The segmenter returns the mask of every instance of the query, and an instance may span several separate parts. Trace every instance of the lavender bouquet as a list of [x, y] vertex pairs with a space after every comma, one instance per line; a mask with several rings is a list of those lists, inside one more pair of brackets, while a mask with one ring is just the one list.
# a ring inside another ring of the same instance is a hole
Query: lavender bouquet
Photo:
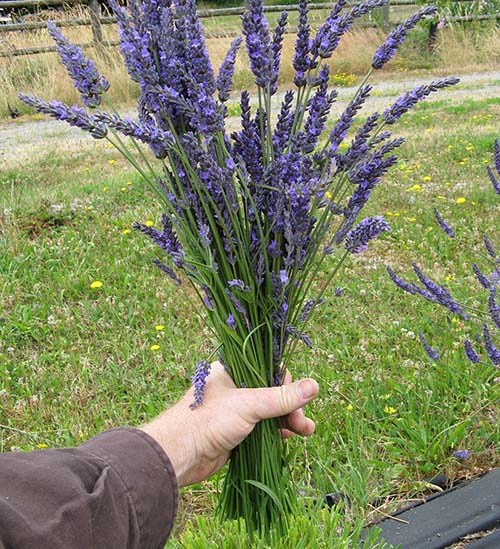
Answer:
[[[39, 111], [88, 131], [96, 139], [106, 138], [125, 155], [157, 195], [164, 210], [161, 230], [139, 224], [135, 227], [151, 238], [165, 253], [165, 262], [154, 261], [176, 284], [191, 283], [199, 297], [215, 339], [216, 351], [237, 386], [255, 387], [280, 385], [297, 344], [312, 345], [304, 329], [315, 308], [325, 300], [325, 294], [347, 255], [361, 253], [370, 241], [391, 228], [382, 216], [357, 219], [382, 176], [397, 161], [394, 152], [404, 141], [393, 137], [389, 129], [407, 110], [433, 92], [459, 82], [454, 78], [439, 79], [400, 96], [383, 114], [373, 113], [360, 126], [347, 148], [340, 148], [371, 92], [367, 76], [331, 131], [326, 131], [327, 118], [338, 93], [329, 89], [329, 60], [344, 35], [360, 17], [384, 5], [387, 0], [372, 0], [347, 8], [347, 0], [338, 0], [325, 21], [314, 34], [309, 26], [307, 0], [301, 0], [294, 60], [296, 90], [285, 92], [277, 118], [272, 115], [272, 97], [277, 93], [282, 45], [287, 25], [287, 12], [283, 12], [273, 31], [265, 18], [262, 0], [250, 0], [242, 21], [247, 53], [257, 89], [255, 104], [248, 91], [241, 94], [241, 129], [228, 136], [225, 125], [237, 53], [243, 42], [239, 37], [232, 44], [216, 76], [209, 59], [194, 0], [131, 0], [128, 11], [111, 0], [118, 22], [121, 50], [130, 76], [141, 86], [137, 121], [97, 109], [109, 85], [79, 48], [69, 44], [52, 22], [48, 27], [62, 60], [81, 95], [83, 103], [93, 111], [21, 94], [21, 99]], [[295, 504], [295, 493], [288, 472], [286, 447], [279, 436], [277, 420], [261, 422], [250, 437], [232, 454], [218, 508], [223, 518], [246, 519], [247, 531], [268, 531], [271, 526], [284, 533]], [[408, 33], [424, 16], [436, 14], [435, 7], [425, 7], [390, 33], [373, 57], [371, 72], [382, 68], [392, 57]], [[204, 385], [211, 366], [207, 360], [196, 365], [194, 409], [202, 403]], [[318, 290], [316, 284], [322, 263], [328, 258], [330, 272]], [[121, 134], [132, 138], [132, 153], [122, 141]], [[141, 143], [149, 146], [156, 160], [142, 150]]]

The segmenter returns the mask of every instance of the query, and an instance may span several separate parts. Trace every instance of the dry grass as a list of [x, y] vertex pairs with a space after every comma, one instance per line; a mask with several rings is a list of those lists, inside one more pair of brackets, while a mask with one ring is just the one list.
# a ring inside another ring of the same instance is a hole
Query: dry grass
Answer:
[[[424, 32], [413, 36], [412, 43], [406, 46], [384, 72], [389, 77], [396, 71], [409, 71], [417, 69], [431, 69], [443, 72], [460, 72], [488, 70], [500, 63], [500, 30], [493, 26], [483, 27], [480, 35], [470, 28], [457, 26], [443, 30], [438, 36], [434, 54], [430, 54], [426, 49]], [[0, 119], [8, 116], [8, 105], [25, 111], [16, 96], [20, 92], [29, 92], [47, 99], [55, 98], [71, 104], [78, 102], [78, 96], [55, 53], [0, 58], [0, 88], [3, 92], [0, 96]], [[330, 64], [333, 74], [341, 73], [363, 75], [369, 69], [372, 54], [383, 39], [382, 31], [374, 29], [358, 29], [346, 35]], [[110, 97], [114, 104], [121, 107], [130, 106], [138, 96], [137, 86], [130, 81], [123, 64], [118, 48], [108, 48], [104, 52], [89, 47], [85, 52], [95, 60], [100, 70], [112, 83]], [[38, 31], [0, 34], [0, 50], [11, 50], [41, 46], [53, 45], [45, 29]], [[294, 36], [289, 34], [285, 38], [282, 69], [279, 82], [284, 85], [290, 83], [293, 78], [292, 60]], [[235, 77], [235, 89], [251, 88], [253, 82], [245, 52], [241, 52], [237, 61]], [[231, 42], [231, 38], [208, 39], [208, 47], [215, 67], [219, 66]], [[63, 33], [74, 43], [88, 43], [92, 41], [90, 27], [64, 27]], [[87, 8], [79, 6], [63, 17], [88, 17]], [[105, 40], [117, 40], [115, 26], [104, 25]], [[43, 19], [62, 17], [56, 12], [48, 10], [41, 15]]]

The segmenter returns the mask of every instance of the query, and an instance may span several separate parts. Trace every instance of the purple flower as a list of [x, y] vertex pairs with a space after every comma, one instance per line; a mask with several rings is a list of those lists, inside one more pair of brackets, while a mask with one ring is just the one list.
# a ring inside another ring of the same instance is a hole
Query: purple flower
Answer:
[[226, 323], [231, 329], [236, 330], [237, 325], [233, 314], [231, 313], [230, 313], [227, 318]]
[[475, 364], [479, 363], [479, 359], [480, 360], [478, 355], [475, 351], [470, 340], [466, 339], [463, 344], [464, 345], [464, 349], [467, 357], [471, 362]]
[[295, 46], [295, 51], [293, 61], [293, 66], [295, 70], [294, 82], [297, 87], [302, 87], [306, 85], [306, 76], [311, 66], [311, 61], [309, 56], [311, 44], [310, 43], [310, 26], [308, 20], [308, 13], [309, 9], [307, 0], [299, 0], [299, 21]]
[[497, 254], [492, 244], [486, 235], [484, 235], [483, 240], [486, 249], [488, 253], [493, 259], [497, 259]]
[[440, 357], [440, 356], [437, 351], [432, 348], [426, 340], [424, 334], [420, 331], [418, 334], [421, 343], [425, 351], [430, 358], [435, 361], [439, 361]]
[[500, 141], [496, 138], [494, 144], [494, 167], [498, 175], [495, 175], [492, 168], [488, 164], [487, 171], [495, 192], [500, 195], [500, 181], [498, 178], [500, 175]]
[[273, 78], [274, 63], [273, 60], [273, 52], [271, 46], [271, 40], [269, 28], [267, 20], [264, 14], [263, 4], [262, 0], [248, 0], [247, 6], [247, 10], [242, 17], [242, 27], [246, 42], [246, 47], [250, 63], [250, 68], [256, 79], [256, 83], [259, 87], [264, 88], [271, 85]]
[[453, 456], [457, 459], [461, 460], [465, 460], [469, 459], [470, 455], [470, 451], [466, 449], [462, 450], [458, 450], [453, 453]]
[[181, 281], [175, 272], [171, 267], [160, 262], [158, 259], [154, 258], [151, 262], [155, 265], [170, 278], [173, 280], [177, 287], [181, 285]]
[[430, 302], [436, 303], [437, 301], [436, 297], [428, 291], [422, 289], [415, 284], [411, 283], [405, 281], [395, 274], [395, 272], [389, 267], [387, 267], [387, 271], [391, 279], [398, 287], [404, 291], [413, 295], [420, 295]]
[[337, 96], [337, 92], [328, 93], [329, 67], [325, 64], [321, 69], [319, 76], [319, 86], [314, 96], [309, 100], [308, 107], [309, 115], [304, 125], [302, 148], [303, 152], [307, 154], [312, 152], [315, 148], [319, 138], [326, 126], [327, 118], [331, 107]]
[[393, 57], [399, 47], [405, 40], [410, 30], [415, 27], [422, 18], [428, 15], [435, 15], [437, 12], [437, 6], [427, 6], [422, 8], [411, 16], [405, 21], [392, 31], [389, 34], [386, 40], [377, 50], [372, 60], [372, 67], [375, 69], [380, 69]]
[[190, 408], [194, 410], [194, 409], [202, 404], [206, 382], [211, 369], [211, 365], [207, 360], [202, 360], [196, 364], [195, 369], [195, 373], [192, 378], [192, 382], [194, 389], [194, 401], [190, 404]]
[[457, 84], [459, 79], [455, 77], [449, 77], [439, 80], [433, 81], [427, 85], [418, 86], [413, 90], [404, 94], [397, 99], [396, 102], [383, 113], [382, 117], [387, 124], [391, 124], [395, 122], [405, 113], [416, 104], [426, 98], [431, 93], [443, 88]]
[[288, 18], [288, 13], [284, 10], [279, 19], [276, 28], [274, 32], [271, 44], [272, 60], [272, 73], [270, 90], [270, 94], [273, 95], [276, 93], [278, 85], [278, 79], [280, 66], [283, 37], [285, 32]]
[[452, 295], [448, 292], [444, 286], [437, 284], [423, 274], [416, 264], [413, 264], [413, 269], [420, 281], [424, 286], [434, 297], [439, 304], [447, 308], [452, 312], [460, 316], [466, 320], [470, 319], [469, 315], [464, 312], [462, 307], [453, 299]]
[[64, 121], [89, 133], [96, 139], [101, 139], [106, 137], [107, 133], [107, 129], [105, 125], [87, 112], [84, 108], [75, 105], [71, 107], [55, 100], [49, 101], [44, 101], [31, 95], [21, 94], [18, 96], [23, 102], [32, 107], [39, 113], [47, 114], [53, 118]]
[[455, 234], [452, 228], [446, 222], [442, 217], [436, 207], [434, 207], [434, 213], [436, 220], [438, 224], [445, 233], [451, 238], [455, 238]]
[[330, 136], [330, 152], [332, 153], [336, 151], [347, 133], [353, 122], [355, 117], [369, 96], [372, 86], [366, 85], [361, 88], [357, 94], [349, 104], [342, 114], [339, 120], [333, 129]]
[[99, 74], [94, 62], [86, 57], [81, 47], [73, 45], [66, 39], [53, 21], [48, 21], [47, 28], [49, 33], [56, 43], [56, 49], [63, 64], [66, 68], [85, 105], [92, 108], [98, 106], [101, 101], [101, 95], [108, 90], [110, 85], [107, 79]]
[[289, 323], [286, 327], [286, 334], [296, 338], [303, 342], [307, 347], [311, 349], [313, 346], [312, 347], [312, 342], [309, 336], [299, 330], [294, 326], [290, 324]]
[[95, 114], [95, 119], [101, 122], [123, 134], [150, 145], [155, 153], [156, 157], [162, 159], [166, 157], [169, 149], [173, 144], [172, 134], [168, 131], [164, 131], [154, 126], [148, 126], [145, 122], [140, 123], [136, 122], [129, 118], [124, 119], [115, 114], [111, 114], [97, 110]]
[[472, 266], [473, 271], [477, 278], [480, 283], [484, 288], [489, 290], [491, 288], [491, 284], [488, 278], [482, 273], [477, 265], [478, 264], [473, 263]]
[[488, 300], [488, 306], [490, 314], [496, 327], [500, 330], [500, 308], [496, 300], [496, 289], [490, 287], [490, 292]]
[[183, 264], [183, 252], [182, 247], [173, 228], [173, 224], [166, 214], [163, 214], [162, 219], [162, 229], [161, 231], [141, 223], [134, 223], [133, 228], [140, 231], [147, 236], [152, 239], [155, 244], [172, 257], [176, 266], [181, 267]]
[[483, 324], [483, 333], [484, 347], [490, 359], [495, 366], [500, 366], [500, 352], [494, 344], [488, 326], [485, 324]]
[[277, 120], [275, 130], [273, 136], [273, 146], [275, 154], [278, 155], [282, 153], [289, 141], [294, 118], [291, 110], [294, 97], [294, 91], [288, 90], [285, 94]]
[[228, 281], [228, 287], [233, 287], [241, 291], [244, 291], [245, 289], [245, 285], [243, 281], [239, 279], [235, 279]]
[[390, 231], [391, 228], [388, 222], [381, 216], [377, 216], [375, 217], [369, 217], [362, 220], [359, 225], [348, 233], [345, 240], [345, 249], [351, 253], [361, 253], [368, 248], [367, 247], [368, 242], [376, 238], [383, 232]]
[[238, 37], [232, 42], [229, 50], [220, 68], [218, 76], [216, 80], [216, 88], [218, 92], [218, 97], [220, 102], [226, 102], [229, 98], [232, 85], [236, 59], [237, 54], [242, 42], [242, 38]]

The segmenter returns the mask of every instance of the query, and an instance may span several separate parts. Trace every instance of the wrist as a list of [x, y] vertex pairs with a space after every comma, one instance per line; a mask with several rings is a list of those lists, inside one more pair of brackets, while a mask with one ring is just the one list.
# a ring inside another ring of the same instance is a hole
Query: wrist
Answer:
[[196, 453], [193, 441], [193, 435], [189, 427], [177, 417], [169, 410], [147, 424], [139, 428], [156, 440], [168, 457], [176, 475], [178, 486], [182, 487], [189, 484], [190, 472], [194, 466]]

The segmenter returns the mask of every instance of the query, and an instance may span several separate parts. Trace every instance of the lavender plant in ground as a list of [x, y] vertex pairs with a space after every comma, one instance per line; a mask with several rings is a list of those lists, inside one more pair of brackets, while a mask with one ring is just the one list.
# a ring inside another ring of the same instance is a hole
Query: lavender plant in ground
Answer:
[[[392, 269], [388, 268], [389, 276], [397, 286], [407, 293], [418, 295], [431, 302], [439, 304], [452, 313], [473, 324], [473, 337], [464, 338], [463, 343], [464, 356], [475, 365], [481, 363], [500, 368], [500, 305], [498, 296], [500, 265], [500, 259], [488, 234], [483, 237], [484, 250], [478, 254], [483, 263], [486, 263], [486, 270], [480, 268], [475, 262], [470, 266], [484, 295], [484, 305], [481, 309], [469, 307], [451, 294], [449, 290], [429, 278], [414, 264], [414, 270], [421, 285], [403, 280]], [[500, 143], [497, 138], [494, 143], [494, 159], [493, 166], [487, 166], [487, 172], [494, 189], [498, 194], [498, 184], [500, 177]], [[448, 237], [456, 239], [456, 234], [452, 227], [446, 222], [436, 208], [434, 208], [436, 222]], [[441, 357], [432, 349], [420, 331], [419, 336], [425, 351], [435, 362]]]
[[[364, 251], [370, 241], [391, 228], [380, 215], [357, 221], [373, 191], [396, 160], [394, 152], [404, 142], [386, 130], [410, 108], [431, 93], [458, 82], [450, 77], [406, 93], [381, 115], [375, 112], [358, 130], [344, 153], [341, 148], [373, 89], [364, 81], [329, 133], [325, 127], [337, 94], [329, 88], [329, 70], [326, 62], [335, 51], [342, 37], [360, 17], [385, 4], [386, 0], [373, 0], [352, 6], [339, 0], [315, 33], [310, 27], [306, 0], [299, 0], [299, 23], [294, 60], [296, 90], [287, 92], [275, 124], [271, 112], [271, 97], [276, 93], [287, 17], [284, 12], [273, 30], [266, 19], [262, 0], [250, 0], [242, 20], [246, 51], [257, 88], [255, 109], [248, 91], [241, 94], [241, 128], [229, 135], [224, 126], [240, 40], [233, 42], [217, 74], [210, 62], [194, 0], [131, 0], [128, 10], [111, 0], [118, 23], [120, 46], [128, 72], [140, 89], [136, 121], [99, 110], [91, 112], [23, 95], [22, 99], [34, 108], [112, 142], [138, 170], [159, 199], [164, 210], [161, 229], [135, 225], [159, 246], [166, 258], [153, 261], [173, 282], [193, 285], [214, 333], [218, 355], [237, 386], [258, 387], [281, 383], [297, 344], [313, 345], [305, 326], [347, 257]], [[219, 509], [223, 518], [245, 518], [247, 532], [267, 532], [272, 527], [285, 534], [289, 514], [294, 511], [296, 492], [288, 473], [286, 450], [274, 421], [260, 422], [250, 437], [233, 453], [225, 479]], [[88, 107], [96, 108], [106, 88], [106, 81], [96, 73], [95, 67], [51, 25], [50, 29], [63, 61]], [[409, 31], [423, 17], [435, 11], [426, 7], [393, 32], [376, 53], [371, 71], [381, 68], [393, 55]], [[440, 286], [429, 284], [424, 288], [413, 286], [412, 291], [455, 308], [454, 300]], [[204, 385], [209, 372], [209, 362], [201, 361], [196, 366], [194, 412], [202, 404]], [[331, 275], [318, 286], [316, 276], [326, 258]], [[119, 133], [133, 139], [137, 156], [122, 144]], [[157, 160], [153, 162], [141, 152], [140, 143], [148, 145]], [[341, 295], [342, 288], [332, 289], [333, 295]]]

